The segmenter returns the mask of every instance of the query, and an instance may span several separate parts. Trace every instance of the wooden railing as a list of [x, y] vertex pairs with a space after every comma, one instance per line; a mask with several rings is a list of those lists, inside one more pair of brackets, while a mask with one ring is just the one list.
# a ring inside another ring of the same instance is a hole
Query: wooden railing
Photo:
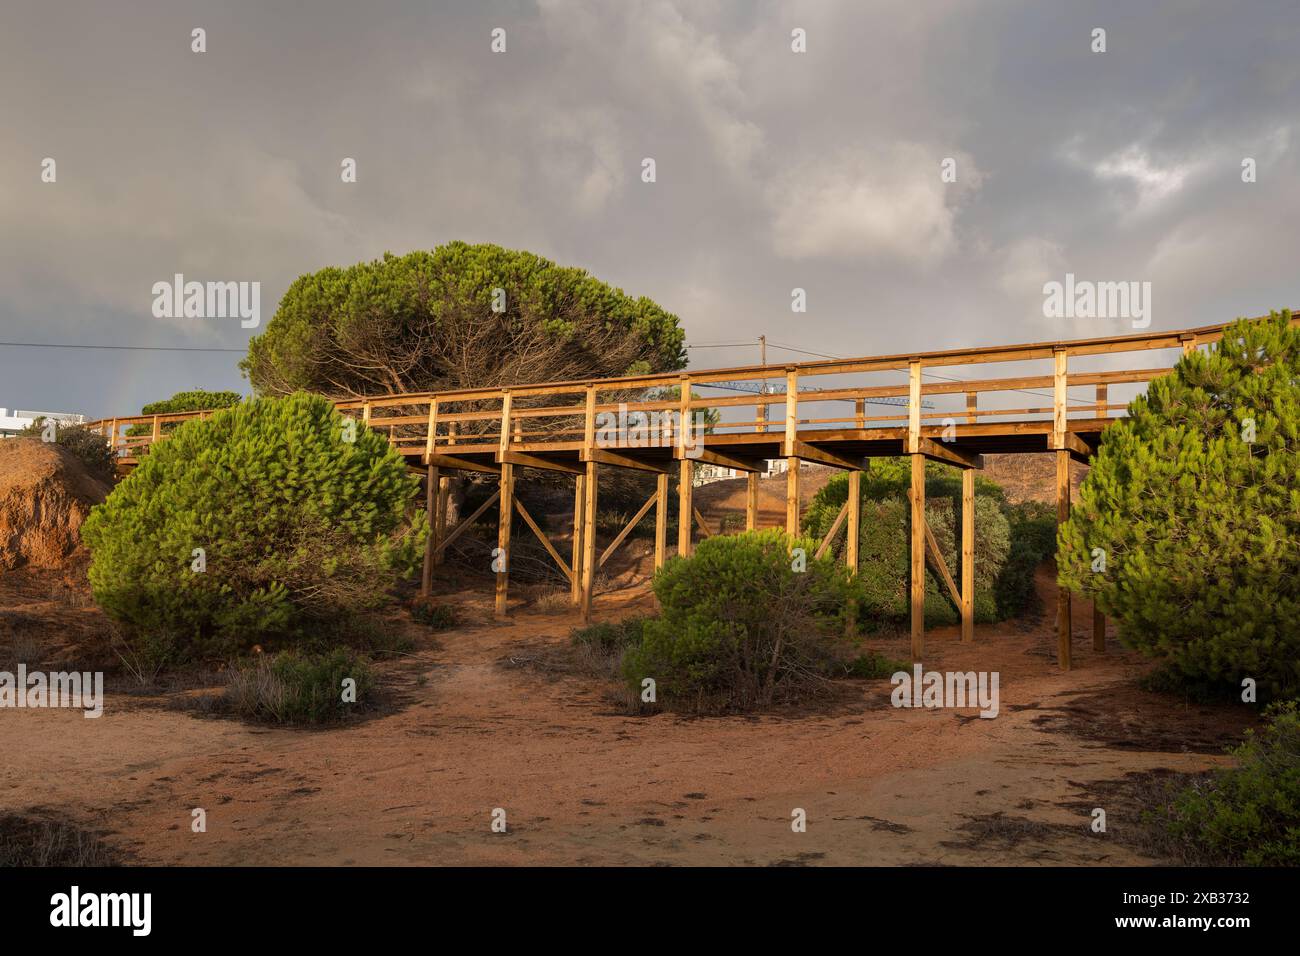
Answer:
[[[1225, 324], [1199, 328], [1098, 338], [798, 363], [782, 366], [751, 366], [603, 379], [385, 395], [335, 401], [338, 408], [375, 429], [386, 430], [391, 442], [408, 456], [424, 461], [441, 454], [478, 456], [505, 450], [559, 452], [582, 450], [592, 427], [591, 417], [603, 413], [719, 413], [710, 436], [772, 433], [786, 456], [796, 435], [834, 441], [845, 430], [908, 429], [908, 451], [914, 451], [918, 436], [946, 429], [957, 438], [1048, 430], [1052, 449], [1067, 443], [1074, 419], [1106, 419], [1124, 411], [1128, 403], [1111, 401], [1112, 386], [1141, 385], [1167, 372], [1173, 363], [1114, 369], [1075, 370], [1075, 360], [1174, 349], [1184, 352], [1219, 340]], [[133, 463], [150, 444], [167, 436], [167, 425], [211, 415], [211, 410], [160, 415], [124, 416], [87, 423], [108, 438], [124, 463]], [[953, 378], [949, 373], [963, 366], [1050, 361], [1043, 373], [981, 378]], [[906, 374], [905, 383], [840, 382], [814, 389], [813, 382], [867, 377], [890, 373]], [[137, 424], [148, 425], [147, 433], [130, 437], [122, 432]], [[935, 410], [934, 400], [957, 399], [953, 408]], [[748, 385], [754, 394], [725, 394]], [[784, 414], [774, 419], [770, 407], [781, 406]], [[1092, 390], [1086, 397], [1070, 393], [1083, 387]]]

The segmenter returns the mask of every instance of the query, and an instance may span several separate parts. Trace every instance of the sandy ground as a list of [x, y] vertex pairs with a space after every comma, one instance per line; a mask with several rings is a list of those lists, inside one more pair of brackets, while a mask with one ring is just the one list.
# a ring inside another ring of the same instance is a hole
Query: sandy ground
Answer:
[[[1128, 653], [1095, 654], [1079, 608], [1075, 671], [1059, 673], [1048, 622], [981, 628], [974, 645], [962, 646], [951, 629], [930, 634], [926, 668], [997, 670], [1001, 675], [1001, 715], [986, 721], [970, 710], [900, 710], [889, 706], [889, 681], [853, 681], [834, 703], [754, 718], [629, 717], [618, 712], [605, 688], [590, 680], [516, 664], [566, 640], [575, 617], [518, 610], [511, 625], [490, 623], [484, 587], [456, 598], [471, 625], [420, 639], [414, 652], [383, 669], [390, 699], [376, 716], [341, 728], [321, 731], [262, 727], [168, 709], [163, 700], [122, 692], [110, 694], [103, 717], [91, 721], [69, 711], [0, 710], [5, 759], [0, 767], [0, 811], [46, 807], [103, 833], [137, 862], [161, 864], [1128, 864], [1151, 862], [1111, 838], [1089, 832], [1088, 807], [1103, 806], [1113, 830], [1141, 808], [1107, 804], [1103, 782], [1158, 768], [1189, 772], [1224, 763], [1219, 749], [1239, 734], [1245, 717], [1141, 693], [1133, 685], [1142, 665]], [[650, 605], [643, 587], [599, 597], [598, 617], [615, 618]], [[193, 807], [207, 810], [207, 833], [190, 832]], [[492, 810], [506, 809], [508, 832], [490, 832]], [[790, 829], [793, 809], [806, 810], [807, 832]], [[873, 644], [904, 658], [904, 638]]]

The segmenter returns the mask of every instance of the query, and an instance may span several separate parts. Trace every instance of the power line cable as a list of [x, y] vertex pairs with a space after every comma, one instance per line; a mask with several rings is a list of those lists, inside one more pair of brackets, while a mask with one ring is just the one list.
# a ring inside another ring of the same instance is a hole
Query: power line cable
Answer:
[[140, 351], [173, 351], [227, 353], [245, 353], [246, 349], [206, 347], [173, 347], [151, 346], [77, 344], [14, 342], [0, 342], [0, 347], [21, 347], [67, 349], [115, 350]]

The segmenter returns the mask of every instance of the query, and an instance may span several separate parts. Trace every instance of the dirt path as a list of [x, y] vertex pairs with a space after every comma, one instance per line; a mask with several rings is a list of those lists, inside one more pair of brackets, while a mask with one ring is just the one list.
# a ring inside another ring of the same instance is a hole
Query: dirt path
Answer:
[[[1211, 754], [1239, 732], [1242, 720], [1152, 697], [1134, 688], [1135, 659], [1126, 654], [1094, 655], [1085, 637], [1076, 638], [1077, 669], [1065, 676], [1055, 668], [1050, 630], [981, 629], [976, 645], [962, 647], [950, 631], [931, 634], [926, 669], [989, 669], [1001, 673], [1001, 715], [979, 720], [973, 710], [901, 710], [890, 707], [888, 681], [855, 683], [850, 700], [819, 711], [748, 718], [625, 717], [589, 681], [501, 663], [567, 639], [572, 617], [521, 613], [512, 626], [479, 625], [445, 633], [385, 673], [396, 699], [388, 713], [328, 732], [273, 729], [187, 715], [131, 695], [110, 695], [103, 718], [91, 721], [67, 711], [0, 711], [6, 757], [0, 772], [0, 809], [53, 808], [98, 829], [141, 862], [168, 864], [692, 864], [1141, 863], [1142, 856], [1088, 830], [1091, 784], [1150, 769], [1199, 770], [1224, 760]], [[614, 618], [647, 598], [636, 595], [605, 598], [600, 613]], [[490, 833], [490, 813], [499, 806], [507, 811], [508, 833]], [[207, 810], [208, 833], [189, 831], [193, 807]], [[807, 833], [791, 832], [792, 809], [807, 811]], [[1106, 807], [1113, 825], [1135, 808]], [[904, 657], [902, 640], [876, 646]]]

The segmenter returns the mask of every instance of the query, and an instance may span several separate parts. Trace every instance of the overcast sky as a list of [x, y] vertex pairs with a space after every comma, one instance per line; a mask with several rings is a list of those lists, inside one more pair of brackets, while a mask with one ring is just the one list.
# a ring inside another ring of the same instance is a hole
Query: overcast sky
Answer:
[[[0, 20], [0, 342], [242, 348], [252, 333], [235, 319], [154, 318], [152, 284], [172, 279], [261, 282], [263, 325], [291, 280], [303, 273], [462, 239], [531, 250], [654, 300], [680, 316], [691, 344], [768, 339], [829, 355], [858, 355], [1132, 332], [1128, 320], [1043, 318], [1046, 280], [1150, 281], [1153, 329], [1201, 325], [1300, 304], [1300, 4], [1295, 1], [933, 2], [922, 0], [538, 0], [534, 2], [84, 2], [4, 0]], [[114, 415], [188, 387], [248, 389], [233, 354], [0, 347], [0, 406]], [[752, 347], [691, 350], [695, 368], [758, 361]], [[807, 314], [790, 312], [794, 287], [807, 290]], [[357, 183], [341, 182], [342, 158], [356, 158]], [[956, 159], [957, 183], [941, 182], [940, 163]], [[193, 28], [205, 29], [207, 52], [191, 52]], [[1244, 158], [1256, 160], [1256, 183], [1241, 181]], [[795, 28], [806, 31], [806, 54], [790, 50]], [[505, 29], [506, 53], [491, 51], [493, 29]], [[643, 158], [656, 160], [656, 182], [642, 182]], [[1096, 27], [1106, 29], [1106, 53], [1091, 52]], [[41, 181], [45, 158], [56, 160], [56, 182]], [[773, 362], [806, 357], [773, 349]]]

